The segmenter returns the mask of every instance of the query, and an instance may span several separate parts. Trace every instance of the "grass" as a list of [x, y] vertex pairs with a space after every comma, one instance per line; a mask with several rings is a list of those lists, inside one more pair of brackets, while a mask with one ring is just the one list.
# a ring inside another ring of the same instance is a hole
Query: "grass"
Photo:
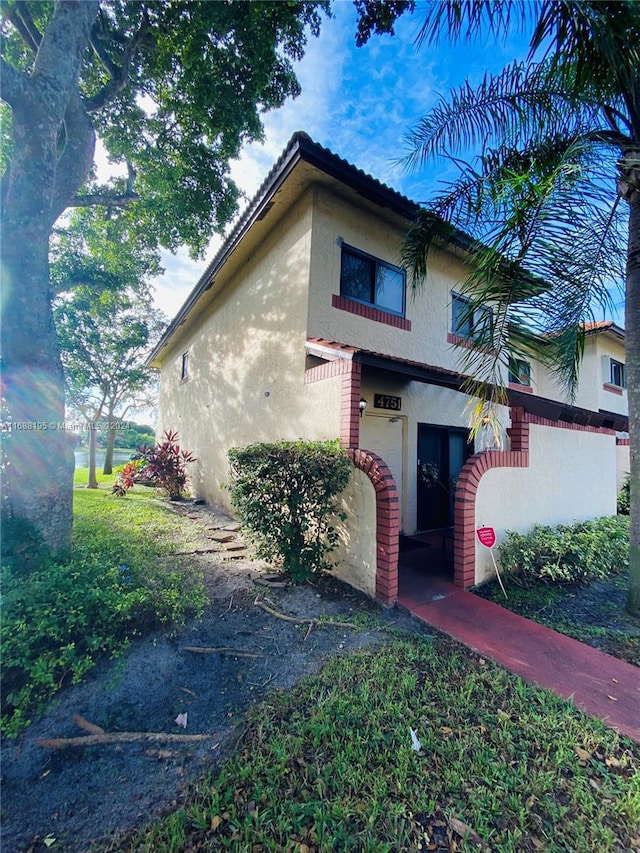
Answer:
[[583, 586], [574, 584], [557, 584], [540, 580], [531, 580], [523, 587], [507, 582], [507, 600], [496, 582], [489, 583], [475, 590], [478, 595], [493, 601], [512, 611], [640, 667], [640, 621], [624, 611], [628, 586], [628, 570], [619, 573]]
[[[258, 853], [265, 851], [386, 853], [425, 850], [573, 853], [630, 851], [640, 843], [640, 748], [551, 694], [525, 685], [522, 681], [443, 637], [430, 642], [405, 637], [376, 650], [333, 658], [319, 675], [306, 680], [289, 693], [277, 693], [251, 713], [239, 749], [219, 770], [191, 787], [181, 808], [111, 849], [159, 853], [213, 850]], [[414, 728], [423, 747], [418, 753], [412, 749], [409, 727]]]
[[3, 568], [2, 673], [2, 733], [14, 737], [27, 727], [33, 717], [63, 685], [80, 681], [98, 660], [122, 653], [132, 638], [163, 625], [179, 624], [187, 615], [200, 611], [206, 600], [204, 590], [187, 565], [168, 558], [189, 535], [190, 521], [176, 516], [154, 496], [153, 490], [140, 488], [124, 499], [109, 494], [110, 476], [99, 490], [78, 489], [74, 490], [74, 523], [72, 553], [64, 560], [23, 568], [19, 558]]

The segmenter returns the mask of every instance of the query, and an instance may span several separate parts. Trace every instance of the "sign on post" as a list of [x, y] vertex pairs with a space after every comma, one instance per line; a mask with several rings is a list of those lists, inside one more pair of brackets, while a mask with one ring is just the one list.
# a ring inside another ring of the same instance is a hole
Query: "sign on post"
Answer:
[[481, 527], [476, 530], [477, 537], [481, 544], [489, 549], [493, 563], [496, 575], [505, 598], [508, 598], [506, 591], [503, 584], [493, 552], [493, 548], [496, 543], [496, 534], [493, 527]]

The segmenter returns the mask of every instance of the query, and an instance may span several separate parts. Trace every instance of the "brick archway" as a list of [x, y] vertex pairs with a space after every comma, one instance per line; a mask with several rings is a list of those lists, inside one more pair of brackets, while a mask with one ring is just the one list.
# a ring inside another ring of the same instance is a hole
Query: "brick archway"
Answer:
[[376, 498], [376, 598], [386, 605], [392, 605], [396, 602], [398, 594], [398, 569], [400, 524], [399, 513], [399, 502], [396, 484], [390, 469], [383, 459], [373, 452], [362, 449], [348, 449], [348, 455], [354, 465], [365, 473], [374, 486]]
[[475, 584], [476, 524], [476, 497], [478, 486], [482, 477], [488, 470], [498, 467], [529, 467], [529, 425], [523, 409], [513, 407], [511, 411], [512, 427], [508, 430], [512, 449], [508, 451], [485, 451], [477, 453], [467, 459], [460, 473], [456, 487], [454, 509], [454, 585], [467, 589]]

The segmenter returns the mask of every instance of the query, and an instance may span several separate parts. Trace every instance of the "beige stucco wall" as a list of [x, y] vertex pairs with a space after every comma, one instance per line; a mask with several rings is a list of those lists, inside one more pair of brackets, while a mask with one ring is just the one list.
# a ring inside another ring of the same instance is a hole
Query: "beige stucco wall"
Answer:
[[[528, 468], [494, 468], [486, 472], [479, 482], [476, 499], [476, 529], [483, 526], [495, 527], [498, 543], [504, 539], [507, 530], [526, 531], [536, 524], [556, 524], [616, 514], [616, 453], [615, 436], [532, 424], [530, 428], [530, 464]], [[481, 583], [494, 573], [489, 550], [476, 541], [476, 582]]]
[[616, 486], [618, 493], [627, 476], [630, 472], [630, 445], [616, 445]]
[[[580, 365], [578, 385], [573, 403], [577, 406], [594, 411], [603, 410], [626, 415], [628, 411], [627, 393], [625, 389], [621, 394], [605, 387], [608, 378], [603, 375], [602, 356], [606, 355], [621, 363], [625, 363], [625, 350], [624, 343], [614, 335], [602, 332], [586, 336], [584, 354]], [[568, 400], [567, 393], [549, 373], [546, 369], [538, 366], [536, 370], [536, 384], [533, 391], [541, 396], [558, 400]]]
[[371, 596], [375, 597], [376, 557], [376, 495], [373, 485], [364, 472], [354, 467], [348, 486], [341, 495], [341, 511], [346, 514], [346, 519], [336, 525], [339, 536], [339, 547], [329, 556], [334, 566], [332, 573], [338, 578]]
[[341, 241], [391, 264], [398, 264], [402, 237], [406, 228], [406, 222], [358, 208], [320, 188], [316, 187], [311, 267], [311, 291], [309, 303], [309, 335], [327, 338], [377, 352], [456, 370], [460, 354], [446, 341], [450, 326], [450, 290], [458, 288], [465, 277], [463, 263], [450, 253], [434, 251], [430, 263], [429, 272], [423, 290], [415, 297], [407, 294], [406, 317], [412, 324], [412, 331], [406, 331], [340, 310], [332, 307], [332, 296], [340, 293]]
[[[312, 214], [309, 193], [294, 206], [260, 247], [228, 282], [221, 274], [212, 289], [208, 311], [200, 311], [200, 319], [189, 327], [180, 340], [174, 339], [171, 352], [163, 355], [160, 398], [161, 429], [179, 430], [181, 444], [193, 452], [199, 461], [191, 467], [193, 495], [230, 509], [229, 494], [222, 488], [228, 479], [227, 448], [262, 441], [306, 439], [332, 439], [339, 436], [340, 378], [304, 385], [307, 300]], [[189, 381], [180, 383], [182, 353], [189, 351]]]

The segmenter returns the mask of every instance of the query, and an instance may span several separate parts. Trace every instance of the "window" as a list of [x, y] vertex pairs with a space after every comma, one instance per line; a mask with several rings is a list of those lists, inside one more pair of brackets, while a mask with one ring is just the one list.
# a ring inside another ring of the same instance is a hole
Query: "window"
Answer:
[[508, 382], [514, 384], [530, 387], [531, 385], [531, 368], [529, 363], [523, 360], [513, 357], [509, 357], [508, 374]]
[[181, 369], [181, 382], [186, 382], [188, 378], [189, 374], [189, 353], [185, 352], [182, 356]]
[[403, 270], [367, 254], [343, 245], [341, 257], [341, 269], [340, 292], [341, 296], [364, 303], [376, 306], [383, 310], [404, 316], [405, 302], [405, 274]]
[[617, 361], [613, 359], [609, 359], [610, 367], [608, 380], [606, 379], [610, 384], [618, 388], [626, 388], [626, 379], [625, 364]]
[[469, 340], [481, 340], [487, 344], [491, 343], [493, 314], [490, 308], [482, 306], [472, 311], [472, 304], [470, 300], [456, 293], [452, 293], [452, 334], [461, 338]]

